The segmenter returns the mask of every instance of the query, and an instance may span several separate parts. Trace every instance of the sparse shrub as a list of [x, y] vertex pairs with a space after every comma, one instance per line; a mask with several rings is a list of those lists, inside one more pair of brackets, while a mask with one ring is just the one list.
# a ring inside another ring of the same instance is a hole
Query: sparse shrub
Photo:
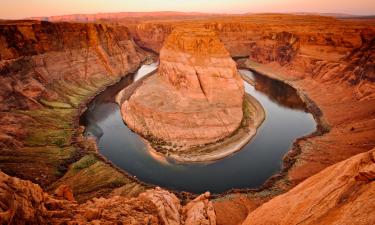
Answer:
[[77, 172], [81, 170], [89, 167], [97, 162], [99, 160], [93, 155], [87, 155], [82, 158], [77, 162], [73, 164], [73, 169], [76, 173]]

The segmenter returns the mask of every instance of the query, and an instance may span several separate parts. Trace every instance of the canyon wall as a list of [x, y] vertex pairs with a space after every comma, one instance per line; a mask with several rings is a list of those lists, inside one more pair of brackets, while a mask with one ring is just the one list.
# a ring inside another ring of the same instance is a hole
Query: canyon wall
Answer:
[[[96, 24], [54, 23], [31, 21], [12, 21], [0, 23], [0, 169], [8, 174], [30, 180], [39, 184], [46, 189], [64, 175], [70, 169], [74, 170], [63, 178], [65, 182], [71, 183], [79, 201], [97, 195], [111, 192], [114, 188], [129, 184], [133, 187], [130, 192], [137, 194], [137, 190], [144, 190], [133, 180], [129, 180], [125, 174], [107, 164], [97, 152], [93, 144], [82, 136], [83, 129], [78, 124], [78, 116], [85, 106], [83, 104], [106, 86], [114, 83], [122, 77], [135, 71], [148, 55], [136, 46], [126, 28]], [[85, 176], [89, 172], [96, 172], [95, 178]], [[74, 161], [76, 166], [70, 166]]]
[[[235, 16], [228, 18], [206, 19], [191, 21], [167, 21], [155, 22], [149, 21], [138, 24], [135, 28], [130, 29], [132, 34], [139, 45], [158, 52], [168, 34], [174, 29], [179, 27], [200, 26], [215, 31], [230, 53], [232, 57], [248, 59], [246, 65], [239, 65], [287, 82], [296, 88], [300, 93], [316, 103], [321, 110], [315, 110], [315, 114], [323, 119], [319, 126], [319, 132], [332, 131], [321, 138], [315, 137], [313, 145], [306, 146], [309, 155], [303, 156], [304, 163], [308, 161], [308, 166], [299, 172], [294, 173], [295, 177], [293, 183], [297, 183], [329, 165], [354, 155], [368, 150], [375, 145], [371, 132], [374, 128], [373, 117], [374, 113], [375, 85], [374, 49], [375, 45], [375, 20], [346, 20], [329, 17], [274, 14], [259, 15]], [[349, 143], [339, 138], [339, 134], [350, 136], [354, 133]], [[328, 152], [338, 151], [344, 154], [322, 153], [322, 149], [332, 148], [336, 149]], [[337, 141], [335, 146], [329, 145], [329, 140]], [[312, 152], [311, 146], [316, 146]], [[308, 160], [310, 156], [315, 159]], [[346, 111], [349, 106], [351, 111]]]
[[4, 88], [1, 89], [1, 102], [0, 109], [5, 112], [14, 109], [33, 109], [42, 107], [41, 99], [48, 101], [65, 101], [69, 104], [74, 105], [58, 93], [53, 84], [62, 80], [87, 82], [95, 77], [106, 76], [119, 76], [135, 70], [141, 62], [141, 53], [136, 48], [126, 28], [112, 27], [103, 25], [85, 24], [74, 24], [64, 23], [56, 24], [44, 22], [25, 21], [5, 24], [1, 25], [0, 42], [1, 46], [0, 55], [2, 73], [1, 82]]
[[[218, 18], [214, 20], [181, 21], [145, 22], [139, 24], [130, 30], [139, 46], [159, 52], [166, 37], [174, 28], [194, 25], [204, 27], [215, 31], [230, 53], [232, 57], [244, 58], [238, 66], [247, 68], [288, 83], [296, 89], [308, 104], [309, 110], [313, 112], [319, 123], [318, 130], [315, 134], [296, 140], [290, 151], [284, 158], [284, 163], [282, 172], [273, 178], [271, 190], [277, 194], [287, 191], [299, 183], [329, 166], [349, 158], [354, 155], [368, 151], [375, 146], [375, 125], [374, 121], [375, 103], [375, 53], [375, 20], [346, 20], [316, 16], [276, 15], [266, 15], [234, 16], [230, 18]], [[218, 224], [236, 224], [242, 221], [239, 215], [245, 215], [253, 210], [258, 205], [265, 201], [255, 193], [248, 195], [233, 194], [231, 198], [214, 202]], [[233, 223], [232, 218], [237, 218]]]
[[[372, 43], [373, 42], [375, 29], [374, 21], [361, 21], [341, 20], [329, 17], [313, 16], [281, 15], [271, 15], [242, 16], [227, 18], [208, 19], [204, 20], [172, 22], [173, 21], [153, 22], [149, 21], [139, 24], [135, 27], [132, 27], [131, 32], [137, 42], [141, 46], [159, 52], [164, 41], [174, 28], [188, 26], [192, 24], [210, 29], [216, 32], [230, 53], [232, 57], [247, 57], [259, 63], [265, 63], [276, 62], [291, 69], [301, 70], [310, 76], [319, 77], [323, 80], [336, 78], [330, 76], [342, 69], [338, 63], [347, 59], [353, 57], [354, 51]], [[367, 69], [366, 74], [373, 77], [372, 69]], [[350, 75], [340, 77], [349, 79]]]
[[200, 28], [177, 29], [169, 36], [160, 53], [160, 66], [157, 74], [147, 78], [128, 100], [123, 103], [121, 107], [122, 115], [128, 126], [149, 140], [161, 140], [165, 142], [170, 142], [171, 146], [179, 147], [169, 151], [182, 151], [197, 146], [212, 143], [231, 135], [240, 125], [243, 117], [242, 105], [244, 93], [243, 82], [238, 74], [235, 62], [231, 58], [229, 54], [214, 32]]
[[[246, 224], [294, 224], [334, 223], [349, 224], [354, 222], [373, 224], [375, 219], [366, 210], [374, 208], [373, 175], [375, 137], [374, 48], [375, 27], [373, 21], [350, 21], [310, 16], [268, 15], [260, 15], [238, 18], [177, 22], [151, 22], [129, 25], [130, 32], [138, 44], [145, 48], [159, 52], [166, 37], [177, 26], [184, 26], [190, 23], [212, 29], [216, 32], [232, 56], [246, 56], [247, 60], [239, 65], [287, 82], [293, 86], [308, 103], [319, 121], [318, 131], [296, 141], [285, 158], [282, 175], [278, 175], [274, 185], [267, 184], [264, 189], [258, 192], [245, 191], [228, 193], [213, 202], [217, 224], [239, 224], [246, 218]], [[82, 202], [101, 196], [105, 197], [82, 204], [50, 197], [35, 184], [0, 174], [1, 223], [18, 219], [40, 223], [46, 218], [64, 221], [74, 217], [81, 222], [98, 219], [106, 221], [118, 212], [130, 212], [122, 218], [126, 221], [138, 221], [159, 222], [164, 215], [177, 215], [161, 212], [153, 200], [147, 196], [156, 190], [146, 191], [150, 187], [136, 181], [108, 164], [95, 150], [91, 142], [81, 137], [82, 128], [77, 128], [77, 115], [82, 109], [81, 105], [105, 86], [115, 82], [122, 76], [134, 71], [146, 57], [146, 53], [137, 47], [126, 28], [106, 25], [55, 23], [30, 21], [0, 22], [0, 169], [10, 175], [30, 180], [41, 185], [45, 190], [52, 192], [61, 185], [69, 184], [77, 201]], [[189, 207], [204, 214], [192, 214], [210, 221], [212, 211], [205, 195], [203, 201]], [[169, 205], [175, 207], [175, 197], [157, 189], [158, 196], [166, 196], [173, 202]], [[141, 197], [133, 199], [113, 196], [138, 196], [141, 192], [146, 192]], [[288, 215], [287, 211], [293, 211], [293, 216]], [[24, 217], [17, 217], [21, 211]]]
[[261, 206], [249, 214], [243, 225], [268, 224], [290, 225], [291, 224], [356, 224], [369, 225], [375, 223], [375, 214], [372, 212], [375, 207], [375, 148], [367, 152], [356, 155], [347, 160], [341, 162], [329, 167], [304, 181], [288, 192], [274, 198]]

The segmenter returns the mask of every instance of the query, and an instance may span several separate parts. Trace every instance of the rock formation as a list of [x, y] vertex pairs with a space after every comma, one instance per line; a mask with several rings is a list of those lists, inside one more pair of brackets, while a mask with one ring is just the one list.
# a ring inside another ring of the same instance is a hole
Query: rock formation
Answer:
[[[111, 26], [99, 24], [55, 23], [32, 21], [1, 21], [0, 26], [0, 160], [0, 169], [8, 174], [30, 180], [46, 188], [65, 174], [68, 170], [68, 166], [94, 150], [89, 147], [85, 138], [81, 136], [83, 129], [79, 127], [77, 118], [84, 108], [84, 103], [106, 86], [118, 81], [120, 78], [136, 70], [147, 56], [133, 41], [126, 27]], [[127, 184], [137, 184], [125, 175], [120, 173], [109, 165], [96, 158], [92, 162], [72, 173], [79, 182], [73, 182], [72, 188], [78, 201], [82, 201], [112, 191], [108, 186], [117, 187]], [[93, 178], [77, 178], [86, 172], [95, 170], [97, 175]], [[136, 194], [142, 189], [139, 185], [135, 185], [131, 193]], [[68, 178], [73, 180], [73, 176]]]
[[175, 30], [167, 39], [160, 54], [160, 66], [157, 74], [147, 79], [121, 107], [123, 117], [128, 126], [149, 140], [157, 149], [157, 141], [167, 142], [171, 146], [170, 151], [186, 149], [196, 146], [215, 142], [232, 134], [240, 125], [243, 115], [242, 106], [244, 93], [243, 82], [238, 74], [235, 62], [231, 59], [229, 54], [214, 32], [204, 29], [191, 28]]
[[[344, 20], [327, 17], [286, 15], [253, 15], [248, 17], [244, 16], [229, 19], [201, 20], [196, 22], [205, 27], [215, 30], [230, 53], [234, 57], [246, 57], [250, 59], [245, 67], [250, 68], [277, 79], [286, 81], [293, 86], [309, 100], [315, 102], [320, 109], [311, 108], [320, 119], [319, 133], [324, 135], [306, 137], [296, 141], [290, 152], [285, 158], [286, 178], [291, 184], [287, 186], [282, 182], [276, 185], [277, 193], [281, 190], [285, 191], [307, 178], [329, 166], [362, 152], [366, 152], [375, 145], [374, 120], [374, 85], [373, 76], [375, 71], [374, 66], [374, 42], [375, 28], [373, 20]], [[139, 24], [132, 32], [139, 44], [159, 52], [163, 42], [174, 27], [183, 26], [183, 22], [151, 22]], [[224, 210], [217, 215], [218, 223], [230, 224], [230, 219], [244, 214], [242, 209], [251, 208], [247, 213], [252, 211], [252, 201], [258, 204], [259, 200], [255, 197], [242, 196], [246, 201], [241, 200], [238, 204], [237, 197], [223, 201], [220, 205]]]
[[[216, 225], [215, 213], [209, 198], [209, 193], [203, 194], [190, 202], [186, 206], [182, 206], [178, 198], [173, 194], [159, 188], [153, 189], [146, 192], [135, 198], [127, 198], [119, 196], [115, 196], [110, 198], [95, 198], [83, 204], [78, 204], [72, 199], [63, 199], [59, 194], [52, 196], [46, 193], [37, 185], [31, 182], [12, 177], [0, 172], [0, 224], [82, 224], [86, 223], [99, 224], [119, 223], [126, 224], [137, 224], [194, 225], [198, 224], [207, 225]], [[70, 189], [66, 186], [59, 189]], [[58, 189], [56, 193], [61, 193]]]
[[[244, 57], [248, 59], [244, 67], [252, 69], [269, 76], [287, 82], [298, 90], [304, 96], [308, 102], [315, 102], [319, 109], [313, 105], [309, 106], [320, 121], [317, 134], [296, 141], [284, 161], [285, 177], [289, 185], [282, 182], [275, 187], [278, 193], [281, 190], [286, 191], [298, 183], [329, 166], [355, 155], [367, 151], [375, 146], [374, 119], [375, 104], [374, 92], [375, 88], [373, 78], [374, 70], [374, 43], [375, 29], [374, 20], [338, 19], [330, 17], [286, 15], [253, 15], [228, 18], [199, 20], [194, 23], [216, 31], [219, 37], [233, 57]], [[131, 31], [140, 45], [159, 52], [163, 42], [171, 31], [176, 27], [184, 26], [188, 22], [160, 21], [140, 23], [135, 30]], [[231, 217], [227, 211], [223, 210], [223, 214], [217, 215], [218, 223]], [[228, 208], [233, 204], [228, 198]], [[250, 203], [252, 197], [245, 197]], [[237, 208], [248, 208], [245, 202], [243, 207]]]
[[375, 223], [375, 215], [373, 211], [375, 207], [375, 148], [370, 151], [354, 156], [349, 159], [329, 167], [304, 181], [288, 192], [278, 196], [251, 212], [243, 224], [246, 225], [275, 224], [279, 225], [310, 224], [356, 224], [369, 225]]

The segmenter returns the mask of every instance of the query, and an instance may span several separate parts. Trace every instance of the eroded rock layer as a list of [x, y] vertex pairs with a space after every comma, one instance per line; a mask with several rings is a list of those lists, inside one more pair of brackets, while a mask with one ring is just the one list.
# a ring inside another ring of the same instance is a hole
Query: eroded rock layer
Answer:
[[[78, 201], [84, 201], [91, 197], [110, 193], [115, 188], [127, 185], [132, 186], [123, 193], [130, 193], [134, 195], [145, 189], [112, 167], [96, 155], [94, 144], [81, 136], [83, 129], [79, 127], [77, 118], [84, 108], [83, 104], [106, 86], [115, 83], [122, 77], [136, 70], [146, 57], [146, 53], [138, 48], [133, 41], [126, 27], [111, 26], [98, 24], [55, 23], [32, 21], [8, 21], [0, 23], [0, 169], [8, 174], [30, 180], [47, 188], [64, 175], [69, 170], [69, 166], [75, 161], [77, 166], [70, 167], [72, 171], [64, 178], [64, 182], [70, 184], [76, 195]], [[86, 177], [87, 173], [96, 173], [95, 177]]]
[[375, 148], [371, 151], [357, 155], [349, 159], [329, 167], [317, 174], [309, 178], [288, 192], [274, 198], [253, 211], [247, 218], [243, 224], [245, 225], [266, 224], [291, 225], [296, 224], [358, 224], [369, 225], [375, 223], [375, 216], [373, 212], [375, 205]]
[[121, 107], [123, 117], [129, 127], [139, 133], [147, 139], [154, 143], [159, 140], [170, 143], [170, 146], [182, 149], [214, 142], [231, 135], [240, 125], [243, 116], [242, 105], [244, 93], [243, 82], [238, 74], [235, 62], [231, 59], [229, 54], [214, 32], [205, 29], [192, 28], [175, 30], [167, 39], [160, 54], [160, 66], [157, 74], [147, 79], [143, 83], [128, 100]]
[[[44, 192], [38, 185], [31, 182], [12, 177], [0, 172], [0, 224], [115, 224], [142, 224], [191, 225], [201, 224], [210, 225], [216, 225], [215, 214], [211, 201], [209, 199], [210, 195], [208, 192], [199, 196], [195, 199], [182, 206], [179, 199], [173, 194], [167, 191], [157, 188], [149, 190], [134, 198], [128, 198], [119, 196], [115, 196], [108, 198], [95, 198], [83, 204], [79, 204], [73, 199], [73, 194], [67, 186], [60, 187], [56, 190], [55, 195], [50, 195]], [[63, 189], [65, 193], [60, 195]]]

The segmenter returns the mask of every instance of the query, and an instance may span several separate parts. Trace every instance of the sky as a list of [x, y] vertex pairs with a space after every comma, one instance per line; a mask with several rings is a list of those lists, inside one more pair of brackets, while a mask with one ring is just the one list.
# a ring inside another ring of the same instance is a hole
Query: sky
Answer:
[[199, 12], [224, 13], [245, 13], [250, 12], [254, 13], [265, 12], [308, 12], [331, 13], [342, 13], [358, 15], [375, 15], [375, 0], [132, 0], [42, 0], [0, 0], [0, 18], [7, 19], [18, 19], [36, 16], [47, 16], [73, 14], [83, 14], [105, 12], [135, 12], [168, 11]]

